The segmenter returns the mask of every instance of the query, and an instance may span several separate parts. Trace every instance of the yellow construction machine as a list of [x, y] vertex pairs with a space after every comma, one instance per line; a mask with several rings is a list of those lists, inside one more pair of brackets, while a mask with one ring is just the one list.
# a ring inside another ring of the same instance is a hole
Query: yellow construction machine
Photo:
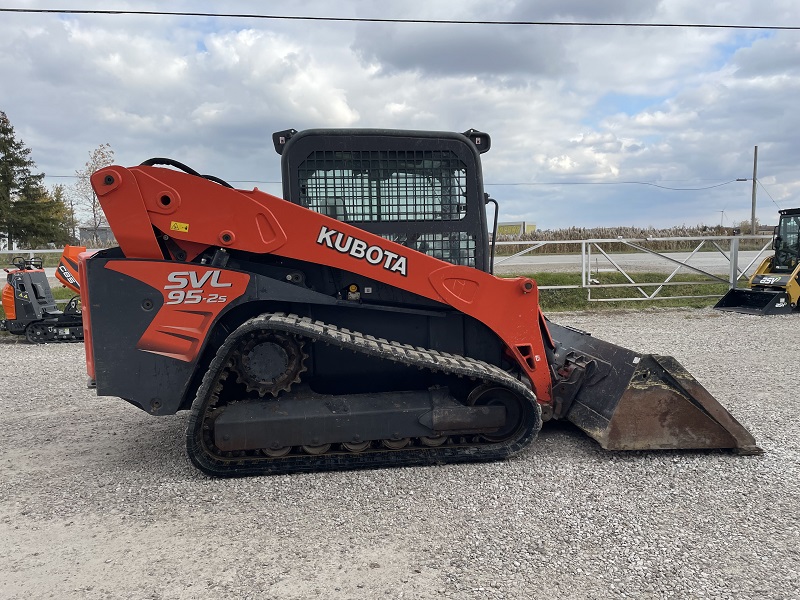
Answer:
[[732, 289], [713, 307], [719, 310], [753, 314], [786, 314], [797, 308], [800, 297], [800, 208], [780, 210], [780, 221], [775, 230], [773, 242], [774, 254], [764, 259], [749, 281], [749, 289]]

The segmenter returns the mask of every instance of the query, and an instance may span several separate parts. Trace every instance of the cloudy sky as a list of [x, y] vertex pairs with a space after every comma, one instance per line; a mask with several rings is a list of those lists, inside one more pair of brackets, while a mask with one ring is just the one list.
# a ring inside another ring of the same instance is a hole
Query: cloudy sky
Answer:
[[[464, 131], [474, 127], [492, 135], [492, 150], [483, 156], [487, 191], [500, 202], [502, 221], [527, 220], [543, 229], [624, 225], [653, 226], [734, 224], [750, 218], [752, 183], [730, 181], [753, 176], [753, 146], [758, 146], [758, 220], [775, 223], [777, 210], [800, 205], [800, 30], [774, 30], [336, 22], [204, 17], [0, 13], [0, 105], [50, 184], [67, 183], [99, 144], [110, 143], [120, 164], [131, 166], [153, 156], [168, 156], [242, 186], [279, 193], [279, 159], [270, 142], [273, 131], [317, 127], [375, 127]], [[800, 3], [795, 0], [527, 0], [374, 0], [302, 1], [204, 0], [159, 2], [0, 0], [0, 8], [157, 10], [332, 17], [482, 21], [545, 21], [800, 26]]]

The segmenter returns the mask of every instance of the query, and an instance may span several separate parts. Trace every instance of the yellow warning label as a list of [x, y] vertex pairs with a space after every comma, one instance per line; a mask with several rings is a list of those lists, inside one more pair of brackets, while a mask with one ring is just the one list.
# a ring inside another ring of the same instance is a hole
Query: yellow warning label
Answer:
[[189, 224], [180, 222], [172, 221], [170, 227], [170, 231], [177, 231], [181, 232], [188, 233], [189, 229]]

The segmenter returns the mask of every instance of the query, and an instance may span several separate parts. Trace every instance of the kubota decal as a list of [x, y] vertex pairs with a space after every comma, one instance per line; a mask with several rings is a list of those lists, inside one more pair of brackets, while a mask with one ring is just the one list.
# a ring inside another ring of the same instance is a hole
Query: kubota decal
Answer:
[[317, 240], [317, 243], [326, 247], [365, 261], [373, 265], [379, 265], [388, 271], [399, 273], [403, 276], [407, 276], [407, 258], [376, 245], [370, 245], [366, 242], [353, 236], [330, 229], [323, 225], [320, 230]]

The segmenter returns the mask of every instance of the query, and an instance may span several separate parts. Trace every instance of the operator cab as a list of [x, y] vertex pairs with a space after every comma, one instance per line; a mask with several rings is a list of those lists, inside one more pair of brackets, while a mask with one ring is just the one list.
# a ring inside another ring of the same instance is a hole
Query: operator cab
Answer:
[[775, 254], [773, 266], [773, 272], [792, 272], [797, 265], [800, 258], [800, 208], [786, 209], [780, 211], [780, 220], [773, 243]]
[[490, 137], [486, 134], [472, 130], [465, 133], [362, 129], [313, 129], [303, 131], [287, 130], [273, 134], [276, 151], [282, 155], [283, 197], [292, 202], [453, 264], [469, 266], [485, 271], [490, 269], [485, 202], [479, 153], [489, 150]]

